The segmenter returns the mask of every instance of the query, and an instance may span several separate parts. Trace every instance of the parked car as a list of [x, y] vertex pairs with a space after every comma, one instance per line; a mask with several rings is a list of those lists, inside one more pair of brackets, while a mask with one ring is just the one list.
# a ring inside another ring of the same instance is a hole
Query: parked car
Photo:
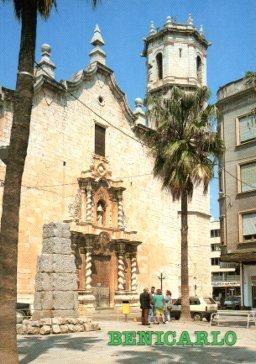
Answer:
[[[190, 297], [190, 310], [192, 318], [196, 321], [200, 321], [204, 318], [208, 321], [210, 321], [211, 315], [213, 313], [217, 312], [218, 307], [216, 302], [210, 297]], [[181, 311], [181, 298], [180, 298], [173, 302], [171, 313], [171, 317], [174, 317], [177, 321], [180, 317]]]
[[230, 296], [226, 297], [226, 298], [224, 302], [224, 308], [227, 309], [234, 309], [239, 310], [241, 306], [241, 297], [239, 296]]
[[221, 299], [218, 297], [214, 297], [214, 299], [217, 305], [218, 309], [221, 309], [222, 305], [221, 307]]

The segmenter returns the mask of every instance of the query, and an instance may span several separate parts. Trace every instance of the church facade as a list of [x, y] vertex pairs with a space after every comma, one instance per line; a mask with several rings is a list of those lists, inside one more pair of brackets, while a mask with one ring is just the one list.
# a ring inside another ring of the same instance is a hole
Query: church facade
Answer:
[[[159, 275], [164, 274], [163, 289], [171, 289], [174, 299], [180, 295], [180, 202], [173, 202], [169, 193], [161, 189], [161, 182], [152, 175], [153, 162], [146, 147], [137, 138], [135, 129], [141, 127], [155, 127], [146, 120], [142, 107], [142, 100], [138, 98], [133, 112], [128, 105], [124, 94], [116, 83], [113, 71], [107, 66], [102, 35], [97, 25], [93, 33], [89, 64], [67, 81], [56, 82], [54, 72], [55, 66], [51, 58], [51, 47], [45, 43], [42, 47], [42, 57], [35, 71], [35, 95], [31, 121], [29, 146], [22, 183], [18, 264], [18, 301], [33, 303], [37, 259], [41, 252], [43, 225], [52, 222], [64, 222], [70, 225], [72, 244], [76, 262], [79, 302], [86, 309], [98, 307], [118, 307], [124, 299], [128, 299], [135, 304], [143, 287], [155, 286], [160, 287]], [[186, 24], [175, 24], [169, 16], [162, 29], [158, 30], [151, 24], [150, 32], [145, 41], [143, 54], [146, 58], [148, 74], [147, 92], [159, 92], [164, 95], [176, 84], [189, 89], [206, 84], [206, 51], [209, 44], [201, 31], [197, 31], [190, 16]], [[189, 274], [191, 295], [211, 295], [209, 231], [209, 194], [204, 195], [201, 187], [197, 187], [189, 207]], [[12, 106], [14, 91], [2, 87], [0, 107], [2, 145], [8, 145], [12, 119]], [[5, 166], [1, 161], [0, 170], [0, 180], [4, 181]]]

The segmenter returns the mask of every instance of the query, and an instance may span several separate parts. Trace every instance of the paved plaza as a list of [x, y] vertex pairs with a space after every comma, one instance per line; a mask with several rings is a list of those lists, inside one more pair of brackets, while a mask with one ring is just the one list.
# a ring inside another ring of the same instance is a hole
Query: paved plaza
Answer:
[[[41, 364], [65, 364], [88, 363], [98, 364], [105, 363], [117, 363], [121, 364], [132, 363], [202, 363], [206, 364], [217, 363], [231, 364], [234, 363], [256, 363], [256, 327], [252, 326], [249, 330], [244, 327], [211, 327], [209, 323], [204, 322], [184, 324], [177, 321], [173, 321], [165, 325], [153, 325], [145, 328], [139, 323], [130, 321], [126, 322], [114, 320], [109, 321], [103, 320], [100, 321], [101, 331], [47, 336], [20, 336], [18, 340], [20, 359], [20, 364], [32, 363]], [[238, 339], [236, 345], [232, 347], [223, 346], [223, 347], [210, 346], [204, 347], [186, 347], [154, 346], [108, 346], [108, 331], [112, 330], [123, 331], [125, 330], [130, 331], [146, 330], [155, 331], [176, 331], [177, 335], [181, 332], [187, 330], [192, 337], [193, 331], [207, 331], [218, 330], [224, 333], [231, 329], [235, 331]]]

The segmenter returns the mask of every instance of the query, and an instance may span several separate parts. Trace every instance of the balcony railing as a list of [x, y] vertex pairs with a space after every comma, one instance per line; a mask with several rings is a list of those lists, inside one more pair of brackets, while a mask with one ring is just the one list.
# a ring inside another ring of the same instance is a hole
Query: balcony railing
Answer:
[[220, 260], [220, 268], [236, 268], [238, 265], [238, 263], [228, 262], [221, 262]]
[[240, 281], [240, 275], [234, 275], [230, 276], [212, 276], [212, 282], [235, 282]]

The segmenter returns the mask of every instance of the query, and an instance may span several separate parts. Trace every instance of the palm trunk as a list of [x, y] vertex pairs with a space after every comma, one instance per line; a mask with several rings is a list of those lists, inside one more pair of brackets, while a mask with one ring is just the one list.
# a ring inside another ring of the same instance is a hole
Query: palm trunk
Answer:
[[15, 97], [13, 109], [13, 118], [6, 170], [1, 223], [0, 256], [1, 289], [0, 296], [0, 363], [13, 364], [18, 363], [16, 336], [16, 311], [17, 289], [17, 263], [20, 199], [22, 178], [27, 151], [29, 136], [31, 112], [34, 93], [34, 81], [32, 76], [34, 72], [34, 65], [36, 34], [37, 14], [36, 1], [32, 0], [27, 0], [23, 2], [23, 8], [21, 16], [22, 25], [18, 69]]
[[188, 263], [188, 214], [187, 207], [188, 209], [187, 197], [187, 193], [184, 188], [181, 195], [181, 296], [182, 300], [181, 309], [181, 320], [186, 321], [191, 320], [189, 301], [189, 286]]

